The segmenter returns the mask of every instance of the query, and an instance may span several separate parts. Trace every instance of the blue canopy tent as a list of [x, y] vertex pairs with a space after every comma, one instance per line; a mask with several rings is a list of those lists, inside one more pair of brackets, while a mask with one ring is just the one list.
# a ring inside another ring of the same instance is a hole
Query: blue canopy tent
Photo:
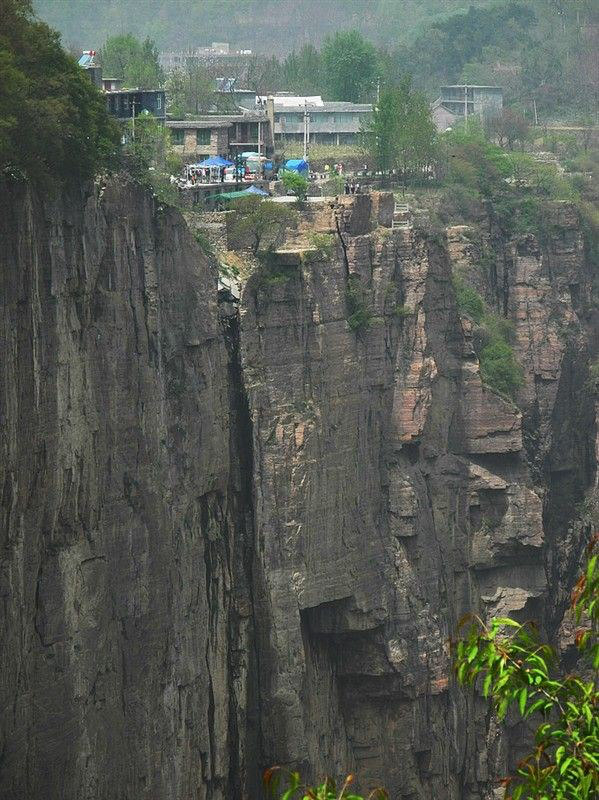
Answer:
[[309, 166], [308, 162], [302, 159], [290, 159], [286, 162], [284, 167], [285, 171], [291, 171], [296, 172], [300, 174], [309, 172]]
[[232, 166], [232, 162], [220, 156], [212, 156], [202, 161], [194, 164], [188, 164], [186, 168], [187, 179], [191, 176], [197, 176], [197, 170], [203, 170], [200, 174], [200, 180], [205, 182], [208, 175], [208, 182], [222, 182], [222, 171], [225, 167]]
[[203, 168], [212, 167], [223, 167], [232, 166], [234, 163], [220, 156], [212, 156], [192, 166]]

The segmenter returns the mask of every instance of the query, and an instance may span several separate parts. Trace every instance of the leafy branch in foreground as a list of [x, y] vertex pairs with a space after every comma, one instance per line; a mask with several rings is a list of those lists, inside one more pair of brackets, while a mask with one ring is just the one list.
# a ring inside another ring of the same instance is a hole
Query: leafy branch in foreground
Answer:
[[280, 767], [276, 766], [268, 769], [264, 772], [263, 781], [266, 796], [272, 800], [331, 800], [389, 800], [389, 795], [383, 788], [374, 788], [366, 798], [348, 792], [354, 780], [354, 775], [348, 775], [338, 790], [335, 780], [327, 778], [320, 785], [311, 787], [302, 784], [299, 772], [288, 771]]
[[595, 535], [588, 546], [586, 569], [579, 579], [572, 595], [572, 611], [580, 627], [576, 633], [576, 645], [583, 656], [590, 661], [591, 678], [570, 674], [559, 679], [555, 676], [557, 661], [551, 646], [539, 642], [535, 626], [530, 623], [521, 624], [509, 618], [495, 618], [487, 625], [477, 617], [469, 617], [473, 622], [466, 638], [458, 642], [455, 665], [458, 679], [462, 684], [473, 685], [481, 678], [483, 696], [492, 698], [499, 718], [503, 720], [510, 706], [516, 706], [524, 719], [540, 713], [543, 719], [536, 731], [534, 750], [519, 763], [516, 776], [504, 779], [510, 800], [588, 800], [599, 796], [599, 693], [596, 688], [599, 663], [599, 572], [598, 556], [599, 534]]

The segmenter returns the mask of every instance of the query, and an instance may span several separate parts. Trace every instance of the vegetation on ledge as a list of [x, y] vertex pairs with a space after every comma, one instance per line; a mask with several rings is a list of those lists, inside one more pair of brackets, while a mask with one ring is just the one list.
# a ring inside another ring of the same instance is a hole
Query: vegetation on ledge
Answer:
[[512, 326], [508, 320], [489, 311], [482, 297], [460, 277], [456, 275], [454, 282], [457, 303], [461, 314], [471, 319], [476, 325], [474, 340], [474, 348], [479, 359], [481, 379], [486, 386], [507, 399], [515, 400], [517, 392], [523, 381], [523, 371], [518, 363], [511, 344]]

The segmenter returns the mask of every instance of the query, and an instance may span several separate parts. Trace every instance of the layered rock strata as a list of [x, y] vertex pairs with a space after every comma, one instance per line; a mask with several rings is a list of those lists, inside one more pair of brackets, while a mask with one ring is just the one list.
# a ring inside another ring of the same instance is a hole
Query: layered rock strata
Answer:
[[[596, 425], [587, 365], [595, 357], [589, 272], [572, 209], [556, 208], [555, 236], [541, 245], [532, 237], [499, 243], [491, 230], [485, 246], [497, 254], [492, 271], [477, 273], [477, 247], [464, 229], [450, 231], [446, 243], [412, 227], [392, 228], [393, 197], [384, 193], [338, 198], [311, 210], [287, 245], [247, 281], [239, 310], [224, 292], [218, 309], [216, 268], [205, 261], [178, 213], [160, 207], [135, 186], [114, 184], [45, 203], [15, 185], [2, 186], [2, 431], [1, 669], [0, 795], [8, 798], [259, 799], [259, 769], [277, 763], [300, 768], [307, 777], [356, 771], [362, 787], [384, 783], [394, 798], [494, 798], [495, 777], [507, 768], [517, 740], [496, 725], [482, 699], [462, 693], [452, 677], [449, 641], [465, 611], [539, 617], [556, 636], [589, 524], [588, 509], [596, 487]], [[472, 325], [456, 307], [451, 273], [460, 267], [490, 302], [515, 323], [515, 348], [526, 375], [517, 406], [493, 393], [481, 381]]]

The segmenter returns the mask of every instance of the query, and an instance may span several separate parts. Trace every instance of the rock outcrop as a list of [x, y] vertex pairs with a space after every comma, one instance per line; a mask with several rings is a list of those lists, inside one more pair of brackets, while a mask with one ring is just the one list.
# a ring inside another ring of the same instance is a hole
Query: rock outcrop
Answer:
[[2, 186], [0, 277], [2, 344], [0, 391], [2, 516], [0, 669], [1, 673], [0, 794], [3, 798], [230, 798], [241, 794], [247, 721], [246, 661], [252, 659], [248, 638], [251, 615], [242, 549], [233, 544], [250, 524], [245, 497], [242, 410], [231, 382], [235, 357], [219, 324], [215, 274], [196, 247], [178, 213], [160, 208], [135, 185], [112, 185], [44, 204], [19, 186]]
[[[297, 767], [308, 777], [354, 771], [363, 787], [385, 784], [394, 798], [492, 799], [497, 776], [508, 767], [515, 738], [496, 724], [482, 699], [463, 693], [452, 676], [449, 642], [463, 613], [534, 615], [557, 637], [589, 523], [588, 506], [596, 491], [596, 423], [588, 366], [598, 344], [592, 337], [591, 280], [572, 209], [556, 208], [555, 237], [541, 245], [532, 237], [492, 244], [499, 264], [490, 275], [476, 273], [476, 247], [463, 230], [452, 229], [445, 244], [412, 227], [392, 228], [393, 197], [384, 193], [338, 198], [313, 209], [280, 254], [247, 281], [239, 309], [224, 295], [218, 308], [216, 270], [199, 251], [179, 214], [161, 207], [131, 183], [43, 203], [18, 186], [2, 186], [2, 376], [0, 384], [2, 497], [0, 795], [11, 799], [258, 800], [260, 769], [275, 763]], [[457, 265], [476, 276], [477, 288], [515, 323], [515, 348], [526, 375], [517, 406], [490, 391], [481, 380], [470, 321], [459, 317], [451, 271]]]

